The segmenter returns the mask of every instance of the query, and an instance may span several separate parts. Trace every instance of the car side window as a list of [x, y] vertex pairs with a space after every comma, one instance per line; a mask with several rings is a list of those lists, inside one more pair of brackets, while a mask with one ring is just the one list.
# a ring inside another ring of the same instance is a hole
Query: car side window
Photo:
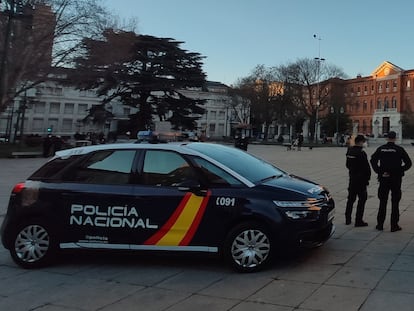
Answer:
[[177, 187], [195, 179], [194, 170], [184, 158], [175, 152], [158, 150], [148, 150], [145, 154], [143, 167], [142, 171], [141, 182], [146, 185], [159, 186], [170, 186]]
[[222, 169], [218, 167], [210, 162], [206, 160], [201, 158], [196, 157], [192, 160], [199, 166], [199, 168], [207, 180], [210, 186], [220, 187], [221, 186], [241, 186], [242, 184], [241, 182]]
[[65, 175], [64, 180], [77, 182], [97, 184], [129, 184], [131, 179], [131, 172], [135, 156], [135, 151], [131, 150], [106, 150], [96, 152], [84, 162], [71, 170]]

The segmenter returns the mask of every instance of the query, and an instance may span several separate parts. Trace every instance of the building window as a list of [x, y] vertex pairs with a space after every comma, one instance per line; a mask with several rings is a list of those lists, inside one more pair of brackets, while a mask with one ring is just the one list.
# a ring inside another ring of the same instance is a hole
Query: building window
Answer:
[[210, 119], [212, 120], [216, 120], [216, 111], [210, 111]]
[[381, 99], [378, 99], [377, 102], [377, 109], [381, 109]]
[[367, 102], [368, 101], [364, 100], [363, 105], [363, 112], [366, 112], [367, 108]]
[[86, 115], [88, 112], [88, 105], [86, 104], [79, 104], [78, 107], [78, 114]]
[[397, 101], [395, 96], [393, 96], [392, 99], [392, 108], [397, 108]]
[[378, 90], [378, 92], [382, 92], [382, 87], [383, 89], [382, 84], [383, 83], [379, 83]]
[[209, 126], [209, 132], [211, 133], [215, 133], [216, 125], [215, 123], [210, 123]]
[[224, 120], [225, 118], [225, 111], [219, 111], [219, 120]]
[[40, 113], [44, 114], [45, 112], [45, 107], [46, 103], [44, 102], [35, 102], [34, 107], [34, 113]]
[[64, 106], [64, 114], [73, 114], [74, 112], [74, 104], [72, 103], [65, 103]]
[[51, 102], [53, 103], [50, 103], [50, 113], [53, 114], [60, 114], [60, 103], [55, 102]]
[[62, 126], [62, 130], [66, 132], [70, 132], [72, 131], [72, 127], [73, 121], [72, 119], [63, 119]]
[[35, 131], [42, 132], [43, 130], [43, 119], [34, 118], [32, 124], [32, 130]]
[[63, 89], [61, 88], [54, 88], [54, 94], [58, 96], [62, 96], [63, 94]]
[[393, 91], [396, 91], [397, 89], [397, 80], [393, 80]]
[[385, 96], [384, 103], [384, 111], [388, 110], [389, 106], [388, 98], [386, 97]]
[[225, 128], [223, 123], [220, 123], [218, 126], [218, 131], [221, 135], [225, 135]]
[[386, 81], [386, 92], [390, 91], [389, 90], [389, 81]]
[[410, 89], [411, 84], [409, 79], [408, 81], [407, 79], [406, 85], [407, 89]]

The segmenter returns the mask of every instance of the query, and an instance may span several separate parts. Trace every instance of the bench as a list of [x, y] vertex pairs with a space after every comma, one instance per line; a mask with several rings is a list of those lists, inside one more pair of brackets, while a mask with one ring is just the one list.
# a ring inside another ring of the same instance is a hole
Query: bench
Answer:
[[38, 157], [43, 156], [43, 153], [41, 152], [34, 152], [36, 151], [28, 152], [16, 152], [16, 151], [11, 153], [11, 157], [15, 158], [30, 157]]

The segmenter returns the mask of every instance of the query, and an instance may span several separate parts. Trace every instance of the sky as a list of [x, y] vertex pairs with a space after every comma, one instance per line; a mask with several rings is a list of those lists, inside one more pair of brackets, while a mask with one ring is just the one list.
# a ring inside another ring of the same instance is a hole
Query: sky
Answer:
[[410, 0], [281, 0], [102, 0], [102, 4], [123, 21], [127, 21], [133, 18], [137, 20], [137, 32], [141, 34], [171, 38], [184, 43], [180, 46], [188, 51], [200, 53], [205, 59], [203, 68], [209, 81], [221, 82], [228, 85], [233, 85], [241, 78], [249, 76], [257, 65], [269, 67], [284, 65], [302, 58], [324, 58], [326, 63], [338, 66], [351, 78], [359, 75], [368, 76], [386, 60], [406, 70], [414, 69], [414, 30], [412, 23], [414, 16], [414, 1]]

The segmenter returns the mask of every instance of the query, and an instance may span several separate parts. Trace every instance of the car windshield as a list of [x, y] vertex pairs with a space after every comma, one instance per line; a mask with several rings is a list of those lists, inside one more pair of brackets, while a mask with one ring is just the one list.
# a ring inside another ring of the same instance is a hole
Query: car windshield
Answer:
[[197, 151], [221, 163], [247, 179], [253, 183], [257, 184], [273, 178], [277, 178], [287, 173], [277, 168], [269, 163], [250, 154], [237, 149], [217, 144], [192, 143], [188, 145], [189, 148]]

